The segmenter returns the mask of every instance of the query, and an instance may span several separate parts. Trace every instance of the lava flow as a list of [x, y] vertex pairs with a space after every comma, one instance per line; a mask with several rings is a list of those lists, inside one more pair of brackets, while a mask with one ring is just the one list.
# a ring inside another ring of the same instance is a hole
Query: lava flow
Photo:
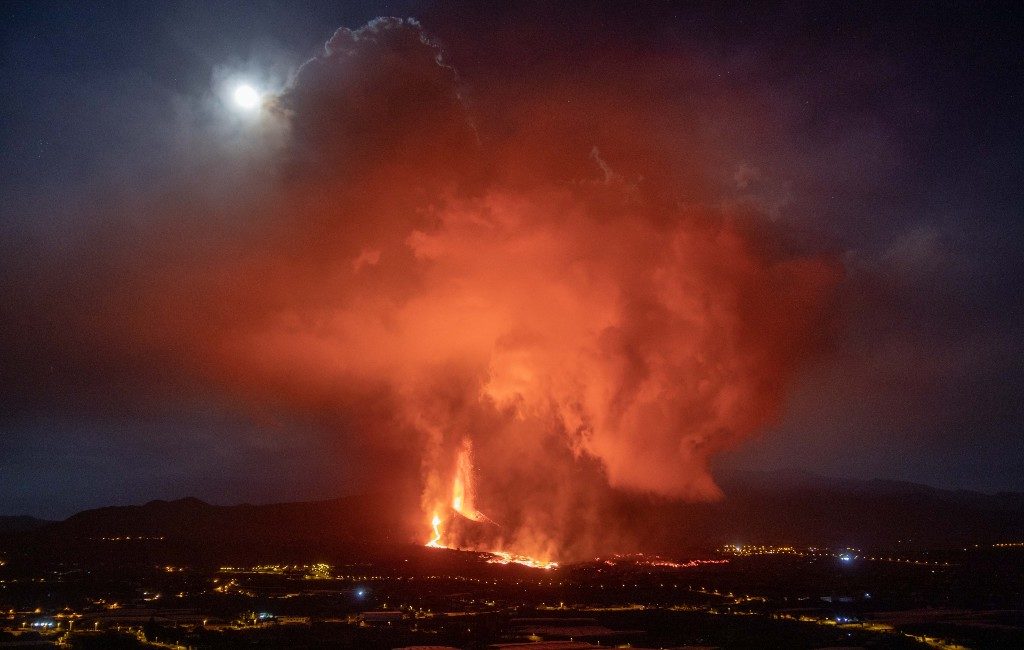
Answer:
[[615, 554], [612, 559], [601, 560], [602, 563], [609, 566], [615, 566], [619, 564], [630, 564], [640, 566], [644, 566], [675, 569], [693, 568], [703, 565], [726, 564], [730, 563], [728, 559], [694, 559], [683, 562], [678, 562], [662, 558], [658, 556], [648, 556], [643, 553], [636, 553], [624, 555], [620, 554]]
[[[471, 521], [489, 523], [495, 526], [499, 525], [474, 507], [474, 498], [472, 452], [471, 442], [464, 438], [456, 460], [455, 474], [452, 481], [450, 507], [453, 512]], [[485, 555], [487, 563], [498, 564], [507, 564], [514, 563], [533, 568], [550, 569], [557, 568], [559, 563], [500, 550], [485, 550], [476, 548], [464, 549], [457, 545], [443, 542], [442, 519], [438, 512], [434, 512], [431, 519], [432, 537], [425, 545], [432, 548], [445, 548], [455, 550], [472, 550]]]
[[[468, 549], [477, 551], [486, 558], [486, 562], [490, 564], [518, 564], [532, 568], [553, 569], [559, 567], [558, 562], [533, 558], [528, 556], [511, 553], [506, 551], [494, 550], [481, 551], [476, 549]], [[424, 545], [433, 548], [443, 548], [453, 550], [468, 550], [445, 544], [440, 542], [442, 535], [440, 531], [441, 518], [435, 514], [432, 519], [433, 537]]]
[[441, 522], [440, 517], [435, 514], [432, 519], [433, 538], [425, 544], [427, 547], [444, 548], [440, 543], [441, 534], [439, 528]]
[[558, 562], [552, 561], [540, 560], [526, 556], [500, 551], [491, 551], [485, 554], [492, 556], [487, 559], [487, 563], [496, 564], [502, 564], [517, 563], [531, 568], [552, 569], [559, 567]]

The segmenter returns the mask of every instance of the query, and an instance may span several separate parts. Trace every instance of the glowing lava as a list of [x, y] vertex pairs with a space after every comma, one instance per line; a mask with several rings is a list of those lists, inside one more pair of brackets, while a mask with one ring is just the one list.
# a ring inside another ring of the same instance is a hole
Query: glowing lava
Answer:
[[[459, 515], [474, 522], [487, 522], [498, 525], [474, 507], [472, 449], [471, 442], [464, 438], [456, 460], [455, 474], [452, 483], [450, 504], [453, 511]], [[485, 555], [487, 563], [498, 564], [507, 564], [514, 563], [533, 568], [548, 569], [558, 568], [558, 563], [500, 550], [462, 549], [456, 545], [441, 541], [444, 536], [441, 530], [442, 519], [435, 511], [431, 521], [433, 537], [424, 545], [434, 548], [445, 548], [455, 550], [473, 550]]]
[[472, 450], [471, 443], [468, 439], [464, 439], [457, 458], [455, 475], [453, 480], [451, 505], [454, 511], [467, 518], [474, 521], [481, 521], [487, 518], [474, 508], [474, 498], [472, 478]]
[[426, 547], [445, 548], [440, 544], [441, 534], [439, 527], [441, 523], [441, 520], [439, 516], [435, 514], [432, 520], [433, 537], [430, 541], [426, 543]]
[[638, 566], [644, 566], [677, 569], [693, 568], [704, 565], [725, 564], [729, 563], [729, 559], [694, 559], [683, 562], [678, 562], [665, 559], [658, 556], [648, 556], [643, 553], [636, 553], [624, 555], [620, 554], [615, 554], [612, 560], [599, 560], [604, 564], [610, 566], [615, 566], [619, 564], [630, 564]]
[[528, 567], [548, 570], [558, 568], [558, 562], [552, 561], [540, 560], [526, 556], [511, 553], [503, 551], [490, 551], [485, 554], [491, 556], [486, 563], [497, 564], [504, 564], [517, 563]]

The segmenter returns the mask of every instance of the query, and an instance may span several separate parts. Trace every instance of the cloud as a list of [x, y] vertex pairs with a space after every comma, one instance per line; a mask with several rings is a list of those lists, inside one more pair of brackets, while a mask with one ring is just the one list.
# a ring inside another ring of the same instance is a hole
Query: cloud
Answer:
[[217, 200], [220, 216], [211, 224], [184, 194], [152, 204], [158, 216], [135, 237], [104, 240], [69, 265], [69, 272], [30, 297], [67, 310], [50, 316], [52, 340], [82, 350], [81, 369], [105, 360], [104, 376], [153, 384], [155, 394], [208, 390], [255, 411], [278, 410], [300, 415], [358, 441], [381, 485], [391, 480], [385, 449], [420, 460], [424, 531], [434, 511], [446, 508], [459, 450], [471, 444], [476, 462], [476, 507], [501, 526], [452, 528], [455, 542], [567, 557], [591, 554], [608, 542], [602, 499], [614, 489], [678, 498], [713, 499], [721, 495], [707, 467], [715, 455], [757, 435], [779, 417], [787, 391], [806, 361], [818, 353], [839, 266], [830, 256], [787, 251], [777, 227], [749, 206], [731, 209], [703, 179], [703, 149], [693, 148], [680, 168], [676, 145], [654, 133], [662, 98], [638, 96], [631, 89], [657, 85], [614, 67], [568, 86], [541, 79], [513, 102], [491, 100], [480, 87], [468, 102], [462, 83], [437, 43], [413, 20], [378, 19], [357, 30], [339, 29], [275, 103], [280, 160], [259, 175], [259, 202]]

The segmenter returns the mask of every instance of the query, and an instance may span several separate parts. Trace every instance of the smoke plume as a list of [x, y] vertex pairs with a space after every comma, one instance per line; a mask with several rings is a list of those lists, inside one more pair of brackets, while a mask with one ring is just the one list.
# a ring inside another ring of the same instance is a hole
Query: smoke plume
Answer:
[[[788, 388], [806, 360], [818, 351], [838, 266], [827, 256], [790, 251], [755, 205], [726, 201], [703, 168], [714, 151], [686, 122], [667, 125], [657, 75], [617, 65], [567, 82], [557, 74], [499, 87], [464, 82], [439, 45], [415, 21], [388, 18], [354, 30], [341, 28], [266, 111], [283, 141], [241, 209], [225, 201], [198, 209], [182, 196], [156, 206], [160, 224], [130, 247], [109, 252], [106, 271], [114, 286], [72, 319], [83, 332], [114, 341], [236, 399], [344, 424], [369, 447], [414, 455], [420, 464], [422, 543], [431, 536], [431, 518], [440, 512], [447, 543], [567, 559], [612, 549], [605, 497], [614, 490], [704, 501], [721, 497], [708, 466], [714, 456], [758, 434], [779, 416]], [[455, 477], [461, 476], [468, 515], [457, 517], [450, 506]], [[390, 481], [385, 460], [374, 466], [383, 487]], [[208, 223], [196, 215], [220, 210]]]

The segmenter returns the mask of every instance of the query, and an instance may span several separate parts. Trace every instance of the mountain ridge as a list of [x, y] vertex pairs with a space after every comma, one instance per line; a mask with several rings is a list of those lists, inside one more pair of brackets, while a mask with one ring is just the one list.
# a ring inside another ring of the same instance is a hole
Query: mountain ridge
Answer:
[[[725, 498], [717, 502], [686, 503], [649, 495], [617, 494], [602, 504], [601, 521], [608, 523], [608, 552], [654, 552], [669, 555], [706, 552], [725, 544], [760, 544], [870, 548], [894, 548], [911, 540], [931, 548], [1024, 541], [1024, 495], [1017, 493], [990, 495], [967, 491], [953, 491], [901, 482], [833, 480], [808, 473], [786, 474], [761, 473], [721, 477]], [[9, 554], [49, 553], [53, 557], [89, 557], [115, 565], [129, 556], [140, 562], [217, 562], [298, 561], [312, 557], [350, 558], [383, 553], [406, 553], [423, 543], [425, 532], [417, 495], [394, 490], [322, 500], [267, 504], [214, 505], [194, 497], [84, 510], [63, 520], [0, 534], [0, 549]]]

